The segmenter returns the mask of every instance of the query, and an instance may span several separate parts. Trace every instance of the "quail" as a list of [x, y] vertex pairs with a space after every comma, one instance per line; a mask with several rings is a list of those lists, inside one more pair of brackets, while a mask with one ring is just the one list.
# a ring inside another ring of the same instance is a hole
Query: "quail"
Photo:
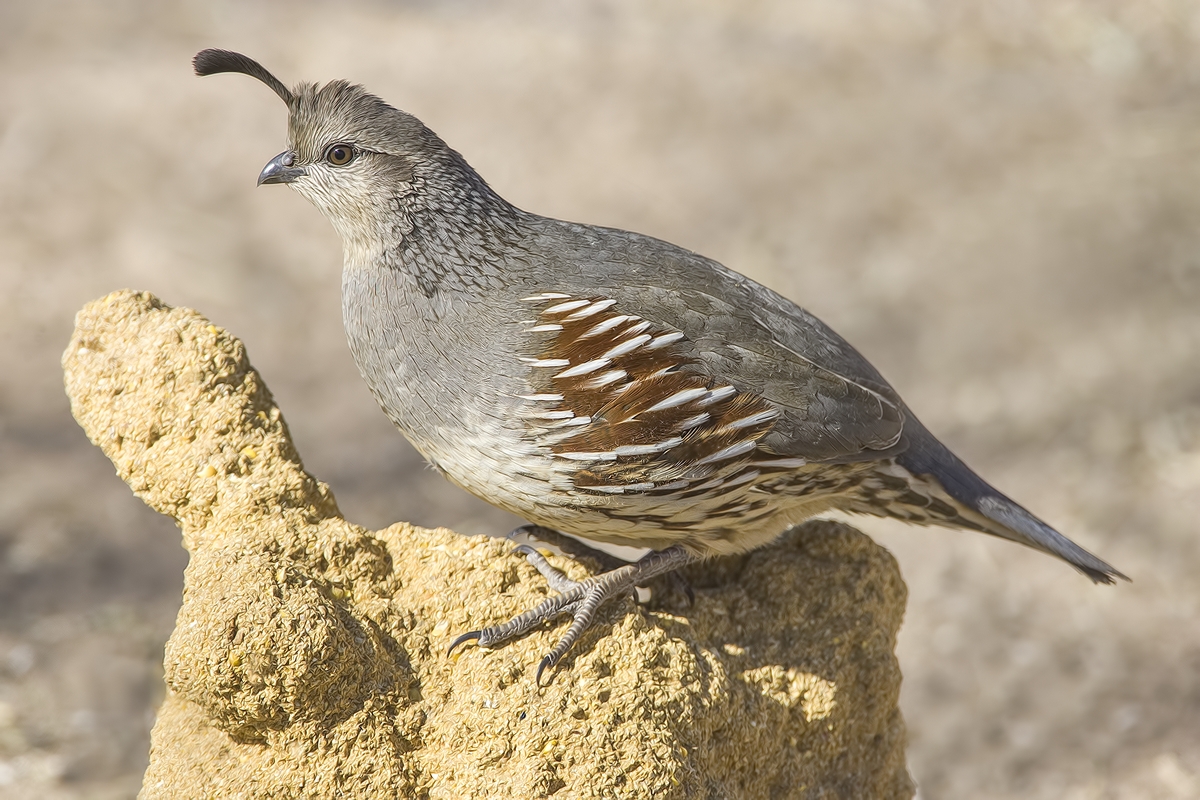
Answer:
[[240, 72], [266, 83], [289, 107], [287, 148], [263, 167], [258, 184], [289, 184], [329, 218], [343, 242], [342, 309], [350, 349], [359, 370], [384, 412], [421, 454], [451, 482], [539, 527], [598, 541], [651, 549], [642, 559], [578, 582], [568, 580], [531, 547], [520, 548], [558, 594], [508, 622], [463, 634], [457, 641], [494, 646], [561, 616], [573, 617], [567, 631], [539, 665], [536, 681], [568, 651], [605, 601], [664, 573], [710, 556], [743, 552], [765, 545], [803, 519], [834, 510], [972, 530], [1005, 538], [1061, 558], [1099, 584], [1126, 577], [987, 484], [929, 432], [872, 365], [825, 324], [784, 297], [710, 259], [647, 235], [541, 217], [505, 202], [461, 157], [417, 119], [345, 80], [287, 87], [257, 62], [236, 52], [208, 49], [193, 59], [197, 75]]

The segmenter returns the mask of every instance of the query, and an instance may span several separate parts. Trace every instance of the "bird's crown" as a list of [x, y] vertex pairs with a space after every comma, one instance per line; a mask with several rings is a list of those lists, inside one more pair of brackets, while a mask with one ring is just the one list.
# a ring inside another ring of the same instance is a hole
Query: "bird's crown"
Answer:
[[414, 117], [391, 106], [359, 85], [336, 79], [324, 84], [302, 83], [291, 89], [255, 60], [236, 52], [218, 49], [204, 49], [195, 56], [193, 63], [196, 74], [201, 76], [233, 72], [251, 76], [266, 84], [285, 102], [289, 111], [289, 142], [300, 159], [318, 159], [331, 142], [352, 137], [373, 149], [398, 155], [432, 154], [446, 149], [440, 139]]

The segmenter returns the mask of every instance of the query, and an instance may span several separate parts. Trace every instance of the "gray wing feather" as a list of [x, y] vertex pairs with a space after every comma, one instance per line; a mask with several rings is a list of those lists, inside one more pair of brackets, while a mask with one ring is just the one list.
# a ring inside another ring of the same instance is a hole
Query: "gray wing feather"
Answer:
[[682, 331], [694, 346], [694, 354], [719, 379], [728, 381], [741, 390], [755, 392], [780, 408], [783, 414], [763, 443], [777, 453], [825, 462], [848, 462], [888, 457], [904, 450], [904, 416], [900, 399], [869, 362], [823, 323], [785, 298], [707, 258], [651, 237], [603, 228], [557, 223], [559, 248], [567, 240], [561, 271], [577, 284], [561, 289], [586, 294], [589, 290], [614, 298], [622, 310]]

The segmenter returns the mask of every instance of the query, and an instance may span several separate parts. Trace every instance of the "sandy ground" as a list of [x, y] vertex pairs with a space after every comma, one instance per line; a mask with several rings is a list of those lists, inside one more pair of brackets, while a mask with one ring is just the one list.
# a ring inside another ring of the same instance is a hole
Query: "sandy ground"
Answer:
[[58, 365], [77, 307], [115, 288], [151, 289], [170, 303], [193, 306], [242, 337], [284, 410], [309, 469], [331, 483], [348, 518], [375, 527], [400, 518], [475, 533], [504, 533], [513, 520], [459, 493], [426, 469], [378, 411], [352, 366], [339, 324], [339, 245], [331, 228], [298, 195], [253, 180], [283, 144], [284, 108], [267, 89], [240, 75], [193, 79], [188, 60], [201, 46], [233, 47], [261, 59], [287, 82], [350, 77], [424, 119], [514, 203], [540, 213], [646, 231], [708, 254], [776, 288], [824, 318], [873, 360], [933, 429], [990, 480], [1135, 578], [1133, 584], [1099, 589], [1054, 560], [986, 537], [860, 521], [898, 556], [912, 595], [900, 646], [911, 767], [923, 798], [1191, 798], [1200, 796], [1200, 7], [1188, 2], [681, 2], [527, 2], [9, 2], [0, 4], [0, 554], [0, 797], [127, 798], [139, 786], [185, 559], [176, 530], [136, 501], [69, 417]]

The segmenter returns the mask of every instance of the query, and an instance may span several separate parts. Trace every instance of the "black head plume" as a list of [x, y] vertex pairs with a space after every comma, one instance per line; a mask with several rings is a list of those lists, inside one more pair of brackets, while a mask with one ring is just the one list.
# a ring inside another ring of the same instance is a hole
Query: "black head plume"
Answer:
[[260, 64], [247, 56], [235, 52], [218, 49], [205, 49], [196, 54], [193, 60], [194, 72], [200, 76], [233, 72], [245, 74], [258, 79], [269, 87], [291, 108], [295, 108], [297, 96]]

